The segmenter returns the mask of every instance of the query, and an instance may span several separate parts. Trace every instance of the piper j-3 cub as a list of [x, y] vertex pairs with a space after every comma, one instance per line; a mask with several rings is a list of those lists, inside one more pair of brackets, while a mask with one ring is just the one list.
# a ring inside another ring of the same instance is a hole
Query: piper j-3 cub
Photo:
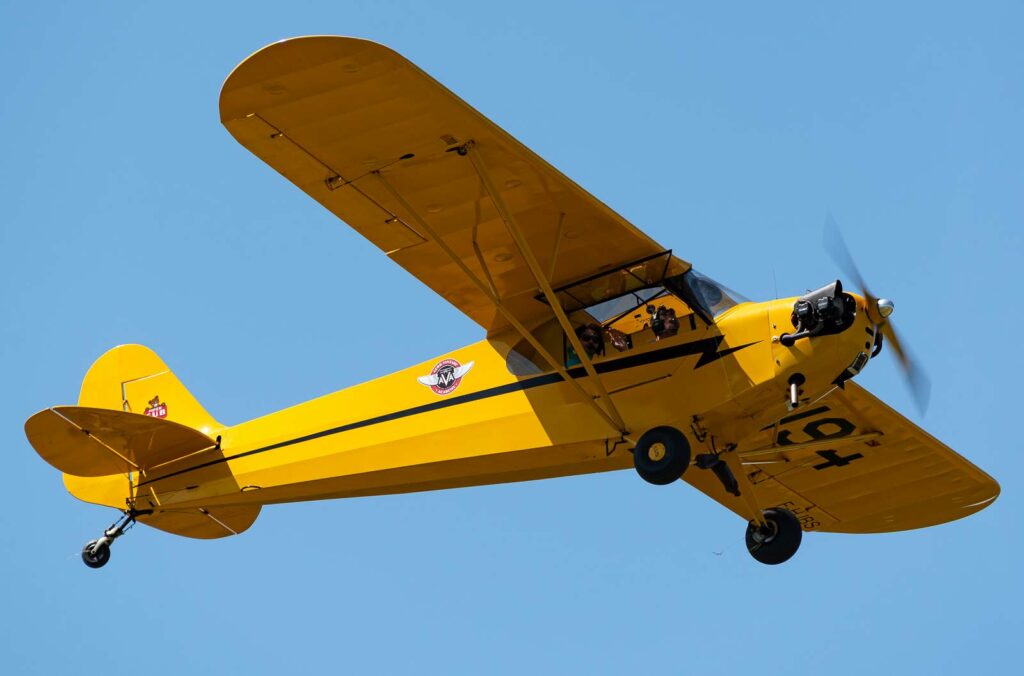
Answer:
[[109, 560], [111, 544], [134, 522], [193, 538], [219, 538], [247, 530], [266, 504], [455, 488], [634, 468], [642, 479], [660, 486], [685, 481], [745, 519], [748, 552], [761, 563], [778, 564], [794, 555], [805, 531], [872, 533], [926, 527], [967, 516], [990, 504], [1000, 492], [995, 480], [851, 381], [888, 345], [922, 399], [927, 385], [893, 331], [891, 302], [868, 293], [839, 238], [835, 248], [862, 293], [847, 293], [838, 280], [802, 297], [752, 303], [695, 270], [691, 263], [659, 245], [393, 50], [366, 40], [340, 37], [306, 37], [277, 42], [251, 55], [230, 74], [220, 94], [221, 121], [239, 142], [485, 329], [485, 339], [397, 372], [242, 424], [227, 426], [212, 418], [153, 351], [138, 345], [115, 346], [88, 369], [76, 406], [54, 406], [32, 416], [25, 424], [27, 438], [44, 460], [63, 472], [66, 488], [80, 500], [121, 509], [124, 515], [81, 552], [86, 565], [99, 568]]

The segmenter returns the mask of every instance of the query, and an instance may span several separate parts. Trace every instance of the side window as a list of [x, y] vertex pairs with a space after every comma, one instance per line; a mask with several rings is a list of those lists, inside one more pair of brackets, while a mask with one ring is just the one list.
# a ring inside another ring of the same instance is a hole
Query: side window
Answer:
[[[653, 344], [696, 329], [698, 324], [690, 307], [682, 300], [661, 287], [657, 286], [630, 293], [571, 313], [568, 318], [576, 328], [576, 333], [591, 359], [598, 361]], [[579, 366], [581, 361], [557, 320], [553, 318], [535, 330], [534, 335], [550, 354], [568, 368]], [[506, 358], [506, 366], [511, 373], [518, 376], [532, 375], [552, 370], [550, 366], [526, 339], [520, 339], [510, 350]]]
[[[555, 290], [560, 305], [567, 314], [581, 345], [592, 359], [615, 358], [616, 354], [635, 349], [651, 349], [655, 343], [698, 330], [711, 324], [716, 316], [746, 299], [696, 272], [666, 251], [634, 262], [617, 269], [596, 275]], [[532, 333], [545, 352], [570, 368], [580, 364], [580, 358], [556, 319], [552, 317]], [[507, 353], [507, 367], [514, 375], [527, 375], [550, 371], [550, 365], [526, 339], [519, 339]], [[535, 297], [537, 301], [548, 304], [542, 294]]]
[[695, 330], [697, 326], [693, 312], [684, 301], [662, 289], [659, 293], [652, 295], [626, 312], [605, 322], [605, 332], [613, 339], [612, 344], [619, 351], [670, 338], [678, 334], [682, 330]]
[[514, 375], [520, 376], [533, 375], [542, 373], [544, 369], [529, 358], [528, 358], [513, 348], [508, 354], [506, 360], [506, 365], [509, 371]]
[[[506, 357], [506, 366], [513, 375], [522, 376], [538, 374], [552, 369], [547, 362], [526, 339], [521, 338], [510, 350]], [[557, 320], [553, 317], [533, 331], [533, 335], [542, 346], [557, 360], [563, 353], [563, 333]]]

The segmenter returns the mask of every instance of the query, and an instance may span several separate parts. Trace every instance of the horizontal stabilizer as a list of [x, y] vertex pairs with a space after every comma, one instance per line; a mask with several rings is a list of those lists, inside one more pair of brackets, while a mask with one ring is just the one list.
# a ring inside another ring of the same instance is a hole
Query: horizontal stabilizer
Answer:
[[84, 477], [93, 477], [143, 471], [215, 446], [216, 441], [192, 428], [166, 419], [107, 409], [70, 406], [59, 406], [40, 411], [25, 422], [25, 432], [32, 446], [45, 461], [64, 473]]

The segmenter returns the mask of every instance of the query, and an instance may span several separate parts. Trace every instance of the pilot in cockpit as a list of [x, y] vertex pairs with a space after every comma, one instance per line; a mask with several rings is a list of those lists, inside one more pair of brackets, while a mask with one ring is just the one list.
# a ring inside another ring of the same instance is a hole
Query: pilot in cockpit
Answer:
[[[588, 323], [576, 328], [576, 334], [588, 357], [592, 359], [596, 356], [604, 354], [604, 341], [601, 328], [598, 324]], [[575, 357], [577, 363], [579, 363], [579, 358], [574, 352], [570, 352], [570, 358]]]
[[[629, 336], [614, 328], [605, 328], [595, 323], [590, 323], [579, 326], [575, 331], [578, 338], [589, 358], [593, 359], [594, 357], [605, 354], [605, 334], [613, 347], [620, 352], [632, 347], [631, 340]], [[574, 366], [580, 364], [580, 360], [573, 347], [569, 344], [566, 366]]]
[[656, 341], [676, 335], [678, 333], [679, 325], [675, 310], [662, 305], [656, 308], [652, 305], [648, 305], [646, 309], [651, 316], [650, 325], [652, 332], [655, 336]]

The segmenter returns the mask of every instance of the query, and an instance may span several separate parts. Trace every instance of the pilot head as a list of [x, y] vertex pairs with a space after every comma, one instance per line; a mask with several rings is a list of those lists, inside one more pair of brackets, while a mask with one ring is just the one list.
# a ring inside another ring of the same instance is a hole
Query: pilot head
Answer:
[[576, 333], [588, 356], [591, 357], [604, 353], [604, 343], [602, 335], [601, 328], [595, 324], [586, 324], [576, 329]]

